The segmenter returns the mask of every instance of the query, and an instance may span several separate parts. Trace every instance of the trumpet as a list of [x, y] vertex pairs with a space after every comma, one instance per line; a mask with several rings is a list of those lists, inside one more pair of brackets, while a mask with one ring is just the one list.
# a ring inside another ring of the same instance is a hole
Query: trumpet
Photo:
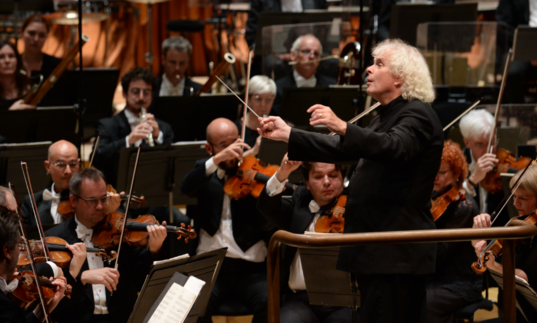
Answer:
[[[152, 134], [151, 131], [148, 135], [147, 133], [146, 140], [147, 144], [151, 147], [154, 147], [154, 139]], [[146, 118], [146, 110], [143, 106], [139, 108], [141, 109], [140, 117], [142, 121], [142, 122], [147, 123]]]

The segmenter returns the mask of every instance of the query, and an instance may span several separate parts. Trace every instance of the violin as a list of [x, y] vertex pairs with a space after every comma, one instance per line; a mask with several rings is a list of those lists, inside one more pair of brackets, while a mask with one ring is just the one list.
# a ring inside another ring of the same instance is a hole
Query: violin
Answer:
[[[248, 156], [243, 159], [237, 171], [237, 175], [229, 177], [224, 184], [224, 192], [234, 199], [242, 198], [250, 194], [254, 197], [258, 198], [266, 183], [276, 172], [280, 167], [276, 165], [266, 165], [254, 156]], [[286, 187], [294, 190], [297, 185], [289, 183], [285, 183]]]
[[[50, 280], [43, 277], [38, 277], [32, 272], [27, 270], [20, 273], [16, 273], [12, 278], [18, 280], [17, 288], [11, 293], [7, 294], [9, 298], [16, 303], [19, 308], [26, 310], [39, 299], [39, 293], [37, 288], [36, 280], [38, 280], [46, 304], [48, 305], [55, 295], [55, 287]], [[72, 292], [72, 286], [68, 284], [64, 295], [69, 298]]]
[[[50, 252], [50, 256], [49, 260], [55, 263], [59, 267], [64, 268], [68, 266], [72, 258], [72, 254], [70, 250], [66, 248], [67, 241], [57, 237], [44, 237]], [[46, 259], [44, 255], [44, 249], [41, 240], [29, 240], [27, 242], [32, 251], [35, 263], [46, 262]], [[26, 243], [22, 242], [19, 245], [21, 251], [19, 255], [17, 266], [19, 269], [30, 265], [30, 252], [28, 252]], [[109, 255], [105, 250], [96, 248], [86, 248], [86, 251], [102, 257], [104, 262], [105, 261], [109, 263], [114, 260], [116, 255], [115, 251], [110, 251]]]
[[315, 224], [315, 232], [326, 233], [343, 233], [344, 229], [345, 220], [344, 218], [346, 202], [347, 202], [347, 195], [341, 195], [337, 200], [333, 207], [321, 212], [321, 215]]
[[486, 190], [491, 193], [497, 193], [502, 191], [503, 187], [500, 176], [501, 173], [507, 173], [511, 167], [512, 168], [519, 170], [524, 168], [533, 161], [532, 158], [526, 157], [521, 157], [517, 159], [515, 155], [506, 149], [501, 148], [497, 150], [497, 157], [499, 161], [495, 169], [487, 174], [485, 178], [481, 181], [480, 185]]
[[461, 200], [461, 201], [465, 199], [465, 194], [460, 192], [459, 190], [453, 187], [436, 198], [432, 203], [430, 211], [433, 216], [434, 222], [445, 212], [448, 207], [452, 202]]
[[[119, 245], [121, 233], [124, 223], [125, 215], [122, 213], [114, 212], [105, 216], [105, 218], [93, 228], [93, 234], [92, 241], [94, 245], [106, 250], [112, 249]], [[134, 247], [146, 246], [149, 238], [147, 230], [147, 226], [152, 225], [159, 224], [155, 217], [151, 215], [142, 215], [135, 219], [127, 219], [123, 241]], [[183, 222], [180, 226], [165, 225], [168, 232], [174, 232], [178, 234], [178, 241], [184, 236], [185, 242], [198, 236], [191, 225], [186, 226]]]

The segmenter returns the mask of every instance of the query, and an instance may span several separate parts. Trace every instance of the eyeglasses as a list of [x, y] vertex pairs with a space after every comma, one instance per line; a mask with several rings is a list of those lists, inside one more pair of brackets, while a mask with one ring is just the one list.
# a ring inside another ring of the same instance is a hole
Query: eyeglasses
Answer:
[[321, 53], [313, 50], [303, 49], [305, 50], [299, 50], [300, 53], [305, 56], [309, 56], [311, 52], [312, 54], [312, 51], [315, 58], [316, 58], [320, 57]]
[[109, 200], [109, 196], [107, 195], [104, 196], [100, 198], [94, 198], [88, 199], [80, 197], [81, 196], [74, 195], [75, 197], [83, 200], [91, 207], [97, 207], [99, 200], [103, 206], [106, 206], [108, 204]]
[[146, 89], [134, 88], [129, 89], [130, 93], [136, 96], [139, 96], [140, 94], [141, 91], [145, 97], [151, 95], [152, 92], [151, 89]]
[[[257, 95], [253, 97], [253, 100], [257, 103], [259, 103], [263, 101], [263, 99], [258, 95]], [[275, 98], [272, 96], [270, 96], [264, 99], [265, 103], [270, 103]]]
[[58, 162], [54, 164], [53, 165], [63, 170], [64, 169], [68, 166], [72, 169], [73, 168], [78, 168], [79, 166], [79, 161], [72, 161], [68, 163], [62, 162]]

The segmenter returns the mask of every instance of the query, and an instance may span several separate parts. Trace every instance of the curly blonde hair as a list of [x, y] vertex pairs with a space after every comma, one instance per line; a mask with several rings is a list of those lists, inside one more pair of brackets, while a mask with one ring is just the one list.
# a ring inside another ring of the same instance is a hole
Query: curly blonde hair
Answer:
[[468, 164], [464, 155], [460, 147], [460, 145], [450, 140], [445, 140], [444, 144], [441, 162], [445, 162], [449, 164], [451, 170], [456, 177], [457, 175], [456, 181], [457, 189], [461, 188], [464, 181], [468, 175]]
[[414, 47], [407, 44], [399, 39], [388, 39], [374, 46], [371, 55], [375, 58], [383, 56], [389, 63], [389, 67], [390, 71], [394, 76], [402, 79], [403, 83], [401, 87], [402, 97], [406, 100], [410, 101], [416, 99], [429, 103], [433, 102], [435, 98], [435, 94], [431, 76], [426, 62], [422, 54]]

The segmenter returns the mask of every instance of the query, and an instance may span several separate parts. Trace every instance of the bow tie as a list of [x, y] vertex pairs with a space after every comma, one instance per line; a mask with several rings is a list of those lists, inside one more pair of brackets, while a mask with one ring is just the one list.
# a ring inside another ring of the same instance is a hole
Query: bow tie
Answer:
[[47, 189], [45, 189], [43, 193], [43, 199], [44, 201], [48, 201], [52, 200], [54, 202], [59, 202], [60, 198], [60, 195], [56, 195], [52, 193], [52, 192]]
[[311, 200], [309, 204], [309, 208], [310, 212], [315, 214], [319, 211], [320, 207], [316, 202], [315, 200]]
[[83, 227], [79, 225], [76, 229], [77, 236], [80, 240], [85, 241], [85, 238], [91, 236], [93, 232], [93, 229], [89, 229], [85, 227]]

